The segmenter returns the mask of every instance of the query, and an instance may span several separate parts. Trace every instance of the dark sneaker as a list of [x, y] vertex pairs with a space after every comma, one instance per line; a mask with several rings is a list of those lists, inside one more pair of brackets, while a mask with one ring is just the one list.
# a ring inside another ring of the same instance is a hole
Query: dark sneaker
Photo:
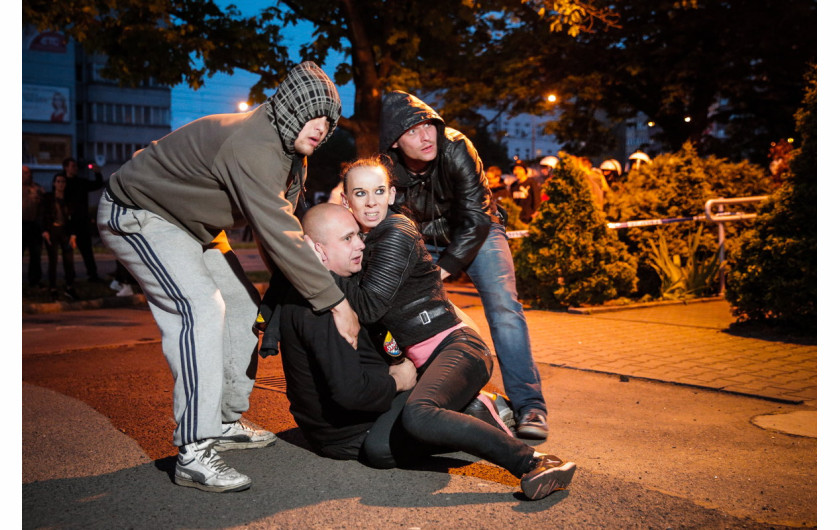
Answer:
[[531, 409], [523, 413], [521, 418], [517, 427], [517, 434], [519, 438], [536, 439], [546, 439], [549, 431], [545, 413], [535, 409]]
[[191, 487], [210, 492], [231, 492], [242, 491], [249, 488], [252, 483], [250, 478], [226, 464], [218, 454], [215, 448], [215, 442], [212, 438], [201, 442], [193, 443], [180, 447], [174, 477], [175, 483], [182, 486]]
[[241, 417], [237, 422], [222, 424], [223, 430], [222, 434], [219, 438], [215, 438], [216, 444], [216, 451], [221, 452], [234, 449], [244, 449], [261, 448], [273, 445], [277, 442], [277, 437], [274, 433], [264, 430]]
[[529, 500], [539, 500], [558, 490], [567, 488], [571, 481], [576, 469], [576, 464], [572, 462], [565, 462], [553, 455], [543, 455], [535, 458], [535, 467], [521, 478], [521, 489]]
[[79, 298], [76, 292], [73, 287], [66, 287], [63, 294], [65, 298], [66, 298], [70, 301], [75, 301]]
[[[513, 412], [500, 394], [481, 391], [473, 400], [462, 412], [467, 415], [474, 417], [500, 429], [510, 436], [514, 436], [511, 430]], [[504, 418], [508, 418], [507, 422]]]

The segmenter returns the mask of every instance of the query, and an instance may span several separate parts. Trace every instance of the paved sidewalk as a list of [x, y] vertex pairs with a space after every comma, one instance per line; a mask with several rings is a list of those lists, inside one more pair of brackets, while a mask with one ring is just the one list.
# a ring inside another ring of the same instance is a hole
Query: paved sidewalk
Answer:
[[[724, 299], [714, 299], [710, 301], [581, 314], [526, 309], [535, 361], [555, 366], [686, 385], [817, 407], [817, 348], [815, 344], [802, 344], [755, 337], [738, 336], [726, 330], [734, 320]], [[449, 288], [454, 301], [476, 322], [484, 336], [490, 336], [479, 300], [472, 288], [460, 286]]]

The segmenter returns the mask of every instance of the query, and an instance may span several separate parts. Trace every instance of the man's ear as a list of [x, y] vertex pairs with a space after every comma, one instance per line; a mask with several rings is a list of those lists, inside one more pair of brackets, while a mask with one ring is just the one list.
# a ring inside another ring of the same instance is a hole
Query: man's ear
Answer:
[[392, 149], [398, 149], [398, 143], [395, 141], [392, 146]]
[[304, 235], [304, 240], [307, 244], [315, 253], [321, 261], [323, 263], [325, 263], [327, 258], [322, 249], [319, 243], [314, 242], [308, 235]]

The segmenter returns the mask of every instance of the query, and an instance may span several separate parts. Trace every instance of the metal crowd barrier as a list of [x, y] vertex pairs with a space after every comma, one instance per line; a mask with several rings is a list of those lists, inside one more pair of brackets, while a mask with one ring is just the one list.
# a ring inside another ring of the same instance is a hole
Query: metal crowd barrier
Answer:
[[[658, 219], [638, 220], [622, 222], [611, 222], [607, 223], [608, 228], [615, 229], [653, 226], [684, 222], [699, 221], [713, 222], [717, 224], [718, 232], [720, 272], [720, 294], [725, 291], [725, 231], [722, 223], [756, 218], [757, 213], [730, 212], [725, 209], [726, 205], [759, 203], [767, 199], [767, 195], [760, 196], [729, 198], [720, 198], [707, 200], [704, 206], [704, 214], [694, 216]], [[529, 230], [507, 231], [508, 239], [527, 237]]]

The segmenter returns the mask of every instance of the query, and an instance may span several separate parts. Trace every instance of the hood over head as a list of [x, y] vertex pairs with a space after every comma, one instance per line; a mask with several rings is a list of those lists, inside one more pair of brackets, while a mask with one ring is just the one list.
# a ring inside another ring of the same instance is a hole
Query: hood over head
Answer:
[[404, 132], [422, 122], [429, 120], [434, 120], [441, 135], [445, 126], [445, 122], [435, 110], [415, 96], [401, 91], [388, 92], [383, 98], [380, 121], [380, 152], [387, 153]]
[[264, 103], [270, 121], [280, 137], [285, 151], [290, 154], [295, 154], [294, 142], [306, 123], [321, 116], [326, 116], [329, 122], [329, 131], [319, 146], [324, 144], [334, 132], [341, 114], [341, 102], [336, 87], [324, 71], [313, 62], [307, 61], [297, 65], [290, 70], [286, 78], [280, 85], [275, 93]]

